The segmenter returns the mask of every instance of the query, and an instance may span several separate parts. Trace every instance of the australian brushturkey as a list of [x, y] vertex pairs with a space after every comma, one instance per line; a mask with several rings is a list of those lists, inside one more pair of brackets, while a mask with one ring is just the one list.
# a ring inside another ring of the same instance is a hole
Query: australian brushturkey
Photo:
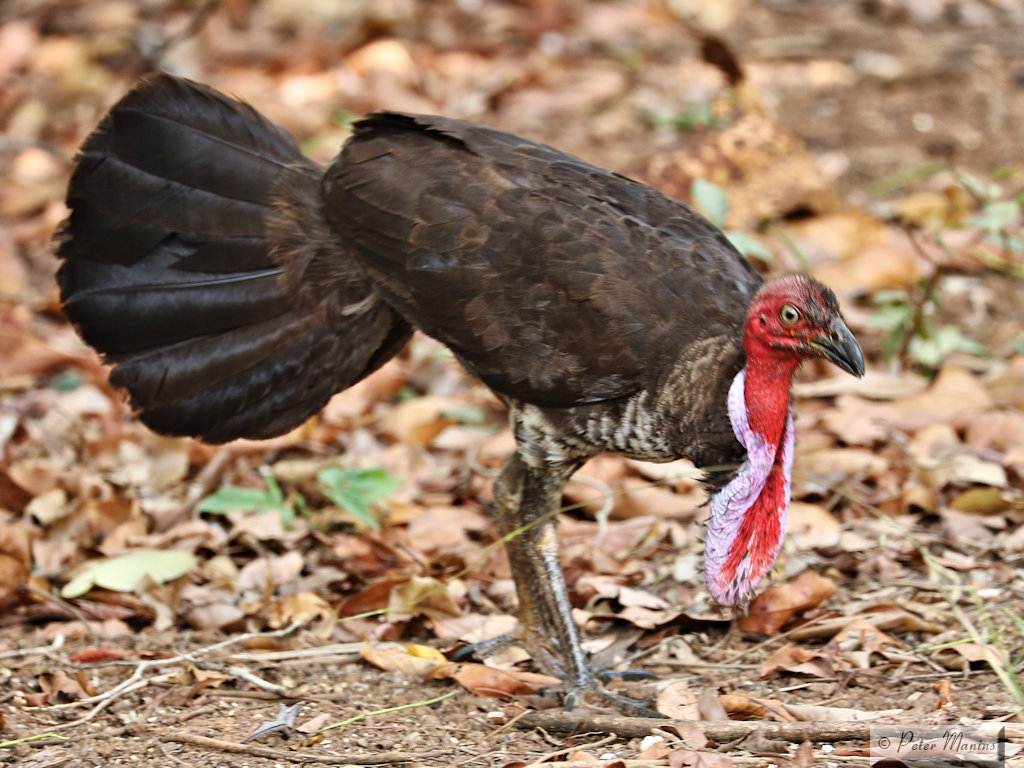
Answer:
[[712, 513], [707, 535], [706, 576], [711, 594], [724, 605], [743, 602], [769, 570], [780, 548], [788, 502], [793, 435], [789, 404], [791, 376], [803, 358], [821, 357], [856, 375], [863, 373], [863, 357], [829, 289], [809, 278], [791, 275], [765, 284], [718, 230], [688, 207], [644, 185], [517, 136], [453, 119], [382, 112], [360, 120], [336, 160], [326, 169], [304, 158], [293, 139], [250, 108], [202, 85], [160, 74], [142, 83], [115, 106], [83, 146], [67, 197], [71, 212], [61, 236], [59, 281], [65, 312], [86, 340], [114, 364], [111, 382], [125, 389], [141, 420], [158, 432], [219, 441], [280, 435], [317, 412], [333, 394], [357, 382], [393, 356], [417, 327], [442, 342], [507, 405], [518, 446], [495, 484], [495, 513], [502, 533], [523, 530], [507, 543], [519, 600], [520, 640], [543, 668], [564, 676], [568, 705], [588, 691], [604, 695], [581, 650], [559, 558], [554, 516], [565, 482], [590, 456], [606, 451], [655, 462], [687, 457], [708, 471]]

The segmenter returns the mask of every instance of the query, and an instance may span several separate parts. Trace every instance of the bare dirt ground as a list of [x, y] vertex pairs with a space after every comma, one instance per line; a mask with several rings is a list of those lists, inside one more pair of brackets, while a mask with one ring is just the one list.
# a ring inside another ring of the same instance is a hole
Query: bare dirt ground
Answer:
[[[586, 729], [567, 734], [510, 726], [522, 710], [552, 705], [521, 672], [494, 683], [475, 665], [458, 670], [393, 658], [367, 663], [364, 640], [452, 648], [488, 617], [511, 612], [508, 569], [486, 516], [488, 474], [509, 446], [498, 406], [423, 338], [366, 389], [337, 400], [322, 420], [288, 439], [223, 452], [186, 441], [157, 441], [130, 420], [95, 363], [59, 317], [50, 251], [73, 150], [116, 97], [153, 63], [243, 96], [298, 136], [310, 154], [328, 160], [344, 138], [349, 115], [380, 108], [450, 114], [520, 132], [688, 197], [693, 176], [709, 178], [730, 193], [729, 226], [747, 230], [773, 222], [797, 248], [777, 248], [775, 269], [807, 266], [836, 287], [879, 377], [860, 390], [807, 370], [797, 397], [799, 451], [794, 512], [779, 590], [743, 623], [709, 603], [696, 570], [701, 496], [691, 479], [656, 475], [615, 459], [587, 470], [617, 497], [607, 535], [580, 509], [565, 517], [566, 561], [581, 622], [607, 664], [650, 670], [657, 680], [610, 684], [680, 718], [820, 722], [882, 713], [915, 724], [1023, 718], [1013, 691], [1024, 653], [1024, 498], [1022, 294], [1014, 269], [980, 269], [966, 257], [977, 231], [960, 226], [1004, 199], [964, 197], [955, 172], [1002, 183], [1011, 202], [1024, 158], [1024, 10], [1014, 0], [780, 0], [728, 3], [723, 24], [683, 2], [223, 3], [206, 14], [195, 3], [13, 2], [0, 8], [0, 169], [0, 353], [0, 672], [0, 744], [0, 762], [29, 766], [170, 765], [252, 766], [365, 764], [519, 766], [543, 760], [581, 765], [844, 765], [864, 759], [864, 737], [814, 747], [813, 757], [796, 753], [797, 740], [702, 741], [691, 732], [666, 731], [660, 744]], [[911, 340], [885, 361], [886, 332], [868, 322], [876, 295], [896, 288], [989, 351], [987, 356], [956, 350], [932, 363], [912, 355]], [[371, 532], [309, 490], [313, 473], [337, 454], [406, 478], [389, 503], [385, 529]], [[196, 561], [189, 575], [132, 589], [57, 595], [77, 566], [142, 548], [191, 552]], [[315, 509], [289, 527], [272, 515], [223, 517], [195, 514], [194, 502], [224, 483], [263, 488], [259, 466], [271, 466], [290, 503], [300, 489]], [[723, 40], [746, 76], [742, 88], [728, 89], [721, 69], [702, 62], [694, 31]], [[241, 740], [299, 701], [293, 736]], [[441, 585], [448, 602], [409, 595], [416, 578]], [[318, 728], [405, 704], [408, 708], [364, 717], [314, 737]], [[960, 260], [942, 262], [936, 229]], [[924, 283], [944, 298], [934, 303], [914, 293]], [[283, 638], [267, 635], [291, 621], [302, 627]], [[578, 486], [566, 502], [597, 504]]]

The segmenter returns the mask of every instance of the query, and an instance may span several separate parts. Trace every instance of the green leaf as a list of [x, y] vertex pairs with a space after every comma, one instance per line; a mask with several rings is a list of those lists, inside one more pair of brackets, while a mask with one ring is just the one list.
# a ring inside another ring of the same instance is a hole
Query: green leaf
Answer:
[[198, 511], [213, 514], [225, 514], [233, 512], [258, 511], [264, 511], [274, 505], [275, 500], [272, 494], [266, 490], [239, 486], [224, 486], [212, 494], [205, 497], [198, 506]]
[[324, 494], [333, 502], [368, 527], [379, 531], [381, 527], [370, 506], [381, 500], [394, 490], [400, 483], [399, 479], [380, 469], [359, 470], [336, 467], [329, 467], [320, 471], [317, 476]]
[[774, 264], [775, 258], [771, 250], [764, 245], [759, 239], [745, 232], [733, 230], [723, 232], [727, 238], [738, 251], [745, 256], [755, 258], [766, 264]]
[[1020, 211], [1020, 206], [1013, 200], [999, 200], [985, 204], [981, 217], [981, 224], [989, 233], [999, 233], [1011, 224], [1015, 219]]
[[932, 335], [926, 338], [919, 336], [912, 338], [907, 351], [915, 361], [931, 368], [937, 368], [949, 354], [959, 348], [963, 340], [962, 335], [957, 327], [952, 325], [944, 325]]
[[235, 512], [255, 512], [260, 515], [273, 510], [279, 511], [283, 527], [289, 528], [296, 517], [295, 504], [304, 509], [305, 501], [300, 494], [295, 494], [295, 501], [286, 499], [276, 479], [270, 475], [269, 470], [260, 470], [268, 486], [267, 490], [236, 486], [225, 486], [202, 500], [197, 508], [199, 512], [213, 514], [227, 514]]
[[61, 589], [61, 595], [66, 598], [74, 598], [86, 593], [94, 586], [121, 592], [132, 592], [144, 578], [148, 577], [158, 583], [166, 583], [183, 575], [196, 566], [198, 560], [192, 553], [178, 550], [137, 552], [97, 562], [86, 569]]
[[866, 321], [869, 326], [885, 330], [891, 330], [906, 327], [914, 316], [914, 308], [907, 304], [893, 304], [880, 307], [874, 310], [867, 316]]
[[715, 225], [720, 228], [724, 227], [727, 218], [729, 207], [728, 197], [723, 189], [714, 183], [701, 179], [695, 179], [691, 186], [691, 195], [697, 208]]

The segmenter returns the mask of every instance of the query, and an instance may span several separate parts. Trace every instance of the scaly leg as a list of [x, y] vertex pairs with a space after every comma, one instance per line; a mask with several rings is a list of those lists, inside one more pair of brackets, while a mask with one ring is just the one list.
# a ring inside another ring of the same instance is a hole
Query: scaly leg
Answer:
[[576, 463], [540, 469], [527, 466], [517, 452], [508, 462], [494, 486], [495, 513], [501, 534], [511, 537], [505, 541], [519, 602], [519, 620], [518, 639], [532, 654], [535, 662], [546, 672], [563, 678], [566, 691], [565, 704], [568, 709], [590, 692], [630, 714], [658, 715], [638, 702], [606, 691], [590, 668], [581, 644], [579, 631], [572, 619], [567, 587], [560, 560], [557, 532], [557, 514], [566, 480], [580, 465]]

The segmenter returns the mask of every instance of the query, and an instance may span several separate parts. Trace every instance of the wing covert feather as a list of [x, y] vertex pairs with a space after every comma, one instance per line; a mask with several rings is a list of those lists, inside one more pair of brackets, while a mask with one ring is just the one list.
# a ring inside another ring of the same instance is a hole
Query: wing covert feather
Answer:
[[388, 302], [412, 323], [450, 347], [470, 371], [499, 393], [543, 405], [566, 406], [624, 397], [650, 384], [695, 340], [739, 331], [746, 306], [762, 280], [717, 229], [682, 203], [624, 177], [600, 169], [557, 150], [498, 131], [446, 118], [377, 113], [357, 124], [354, 135], [324, 178], [325, 213], [331, 225], [356, 244], [359, 260]]

